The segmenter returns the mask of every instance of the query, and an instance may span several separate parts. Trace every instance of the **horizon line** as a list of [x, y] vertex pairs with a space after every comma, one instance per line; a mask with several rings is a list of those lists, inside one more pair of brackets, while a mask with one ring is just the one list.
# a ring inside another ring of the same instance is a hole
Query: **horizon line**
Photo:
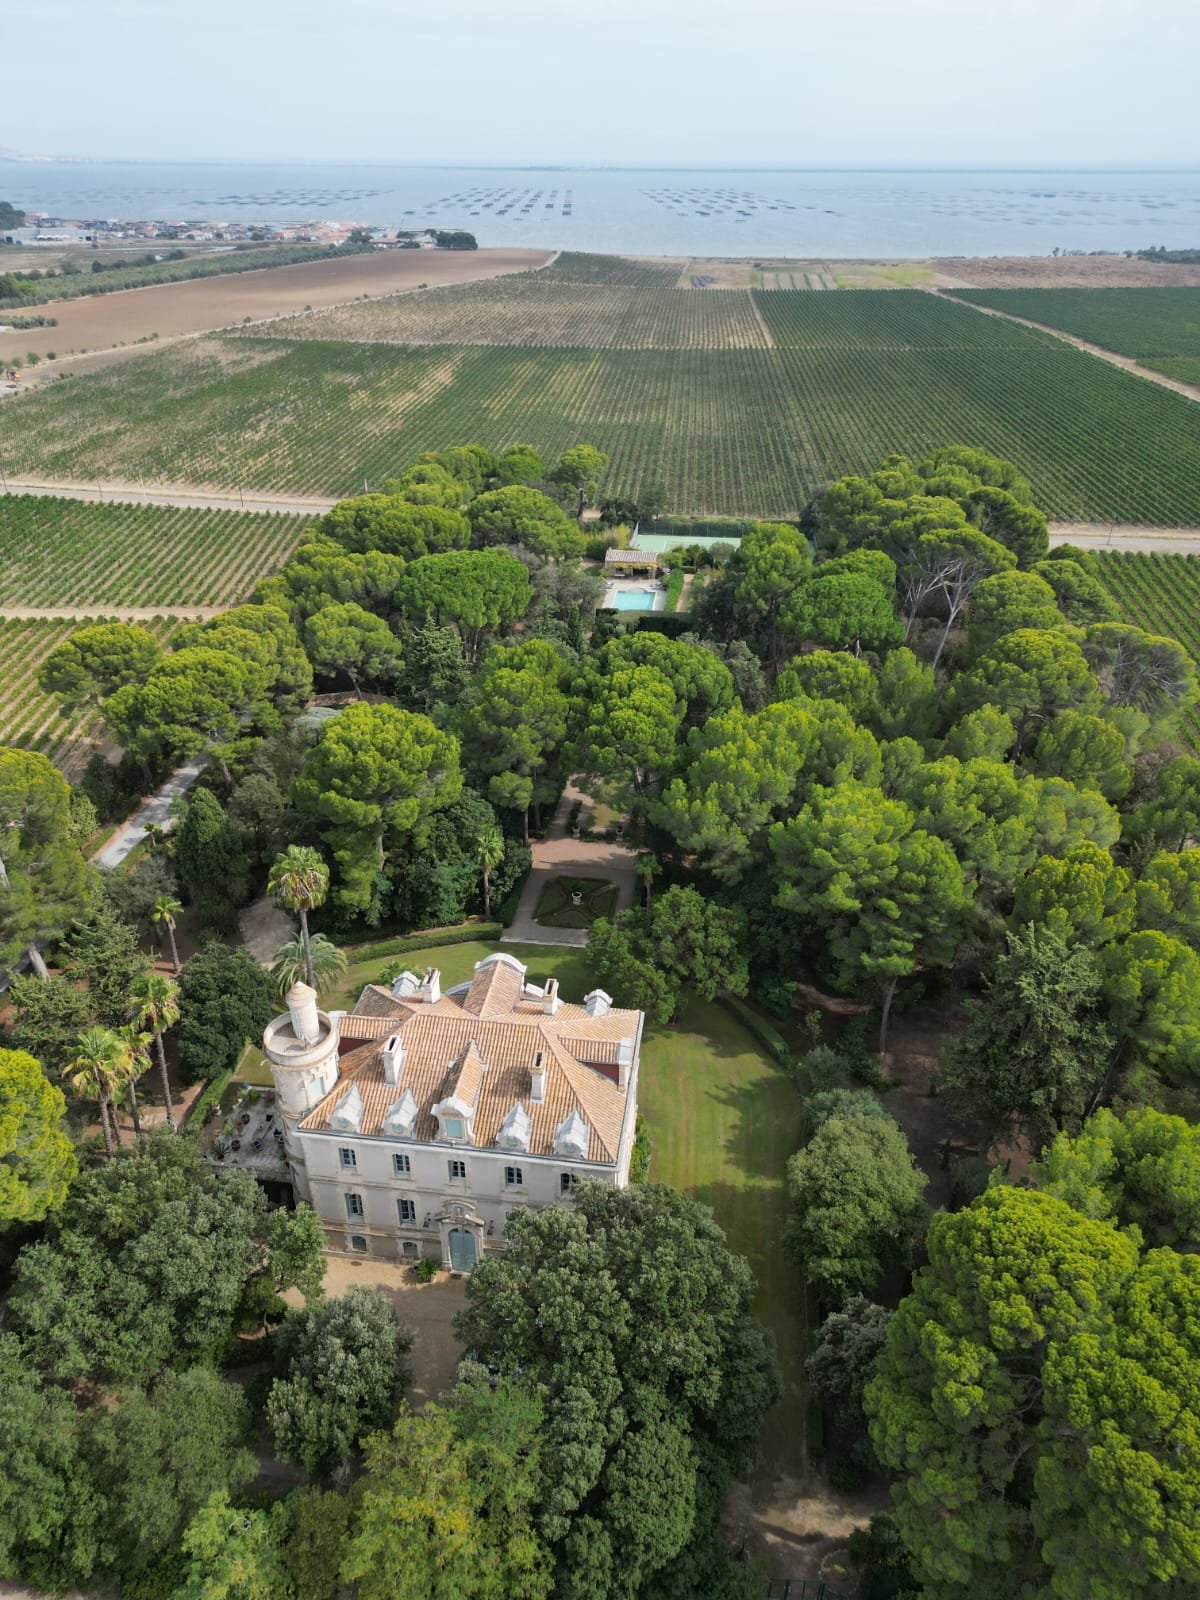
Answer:
[[408, 171], [477, 171], [762, 172], [786, 173], [797, 172], [1095, 172], [1172, 173], [1200, 172], [1200, 156], [1173, 162], [1161, 158], [1137, 160], [1076, 159], [1005, 161], [995, 159], [962, 161], [910, 158], [901, 160], [861, 159], [810, 162], [648, 161], [529, 159], [507, 161], [430, 159], [423, 161], [390, 161], [372, 157], [306, 158], [191, 156], [187, 157], [42, 155], [0, 151], [0, 163], [38, 166], [52, 164], [88, 166], [111, 165], [334, 168], [352, 166]]

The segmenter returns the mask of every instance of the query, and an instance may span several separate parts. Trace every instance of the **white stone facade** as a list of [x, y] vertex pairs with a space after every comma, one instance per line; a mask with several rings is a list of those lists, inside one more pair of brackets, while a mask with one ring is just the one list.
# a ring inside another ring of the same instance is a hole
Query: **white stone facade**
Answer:
[[295, 1191], [318, 1211], [330, 1249], [406, 1262], [429, 1255], [451, 1270], [467, 1271], [487, 1252], [504, 1248], [506, 1219], [516, 1207], [571, 1204], [573, 1185], [584, 1177], [626, 1186], [635, 1134], [642, 1013], [615, 1009], [603, 991], [593, 991], [581, 1007], [560, 1001], [554, 981], [539, 989], [512, 955], [497, 954], [478, 964], [473, 981], [442, 994], [438, 972], [402, 975], [390, 989], [368, 985], [351, 1014], [318, 1012], [312, 991], [298, 984], [288, 996], [289, 1013], [269, 1024], [263, 1048], [272, 1069]]

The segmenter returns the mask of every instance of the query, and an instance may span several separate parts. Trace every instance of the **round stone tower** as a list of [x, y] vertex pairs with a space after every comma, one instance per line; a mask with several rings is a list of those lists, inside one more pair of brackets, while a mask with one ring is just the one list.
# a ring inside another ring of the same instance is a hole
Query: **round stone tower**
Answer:
[[287, 1013], [275, 1018], [264, 1031], [263, 1049], [272, 1071], [276, 1092], [276, 1107], [281, 1116], [285, 1147], [297, 1197], [312, 1201], [302, 1145], [298, 1132], [299, 1123], [332, 1088], [338, 1077], [338, 1048], [340, 1015], [333, 1016], [318, 1009], [316, 992], [305, 983], [296, 982], [286, 996]]

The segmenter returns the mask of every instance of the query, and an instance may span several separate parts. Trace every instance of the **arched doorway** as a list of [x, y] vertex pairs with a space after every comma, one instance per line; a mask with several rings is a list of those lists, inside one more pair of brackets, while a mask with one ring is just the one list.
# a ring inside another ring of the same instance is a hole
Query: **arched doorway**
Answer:
[[448, 1242], [451, 1270], [465, 1272], [472, 1271], [477, 1259], [477, 1243], [474, 1231], [461, 1227], [452, 1227], [448, 1233]]

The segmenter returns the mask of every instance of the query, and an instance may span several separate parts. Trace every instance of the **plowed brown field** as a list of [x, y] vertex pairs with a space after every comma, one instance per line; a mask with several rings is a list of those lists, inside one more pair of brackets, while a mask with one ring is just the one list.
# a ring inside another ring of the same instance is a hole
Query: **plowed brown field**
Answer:
[[383, 251], [149, 287], [38, 305], [36, 314], [56, 317], [59, 325], [0, 333], [0, 365], [22, 363], [30, 351], [44, 358], [53, 351], [61, 366], [63, 357], [137, 343], [156, 335], [162, 340], [298, 312], [308, 307], [326, 307], [370, 296], [393, 295], [423, 285], [436, 286], [466, 282], [534, 269], [550, 259], [551, 251], [512, 248], [457, 252], [427, 250]]

